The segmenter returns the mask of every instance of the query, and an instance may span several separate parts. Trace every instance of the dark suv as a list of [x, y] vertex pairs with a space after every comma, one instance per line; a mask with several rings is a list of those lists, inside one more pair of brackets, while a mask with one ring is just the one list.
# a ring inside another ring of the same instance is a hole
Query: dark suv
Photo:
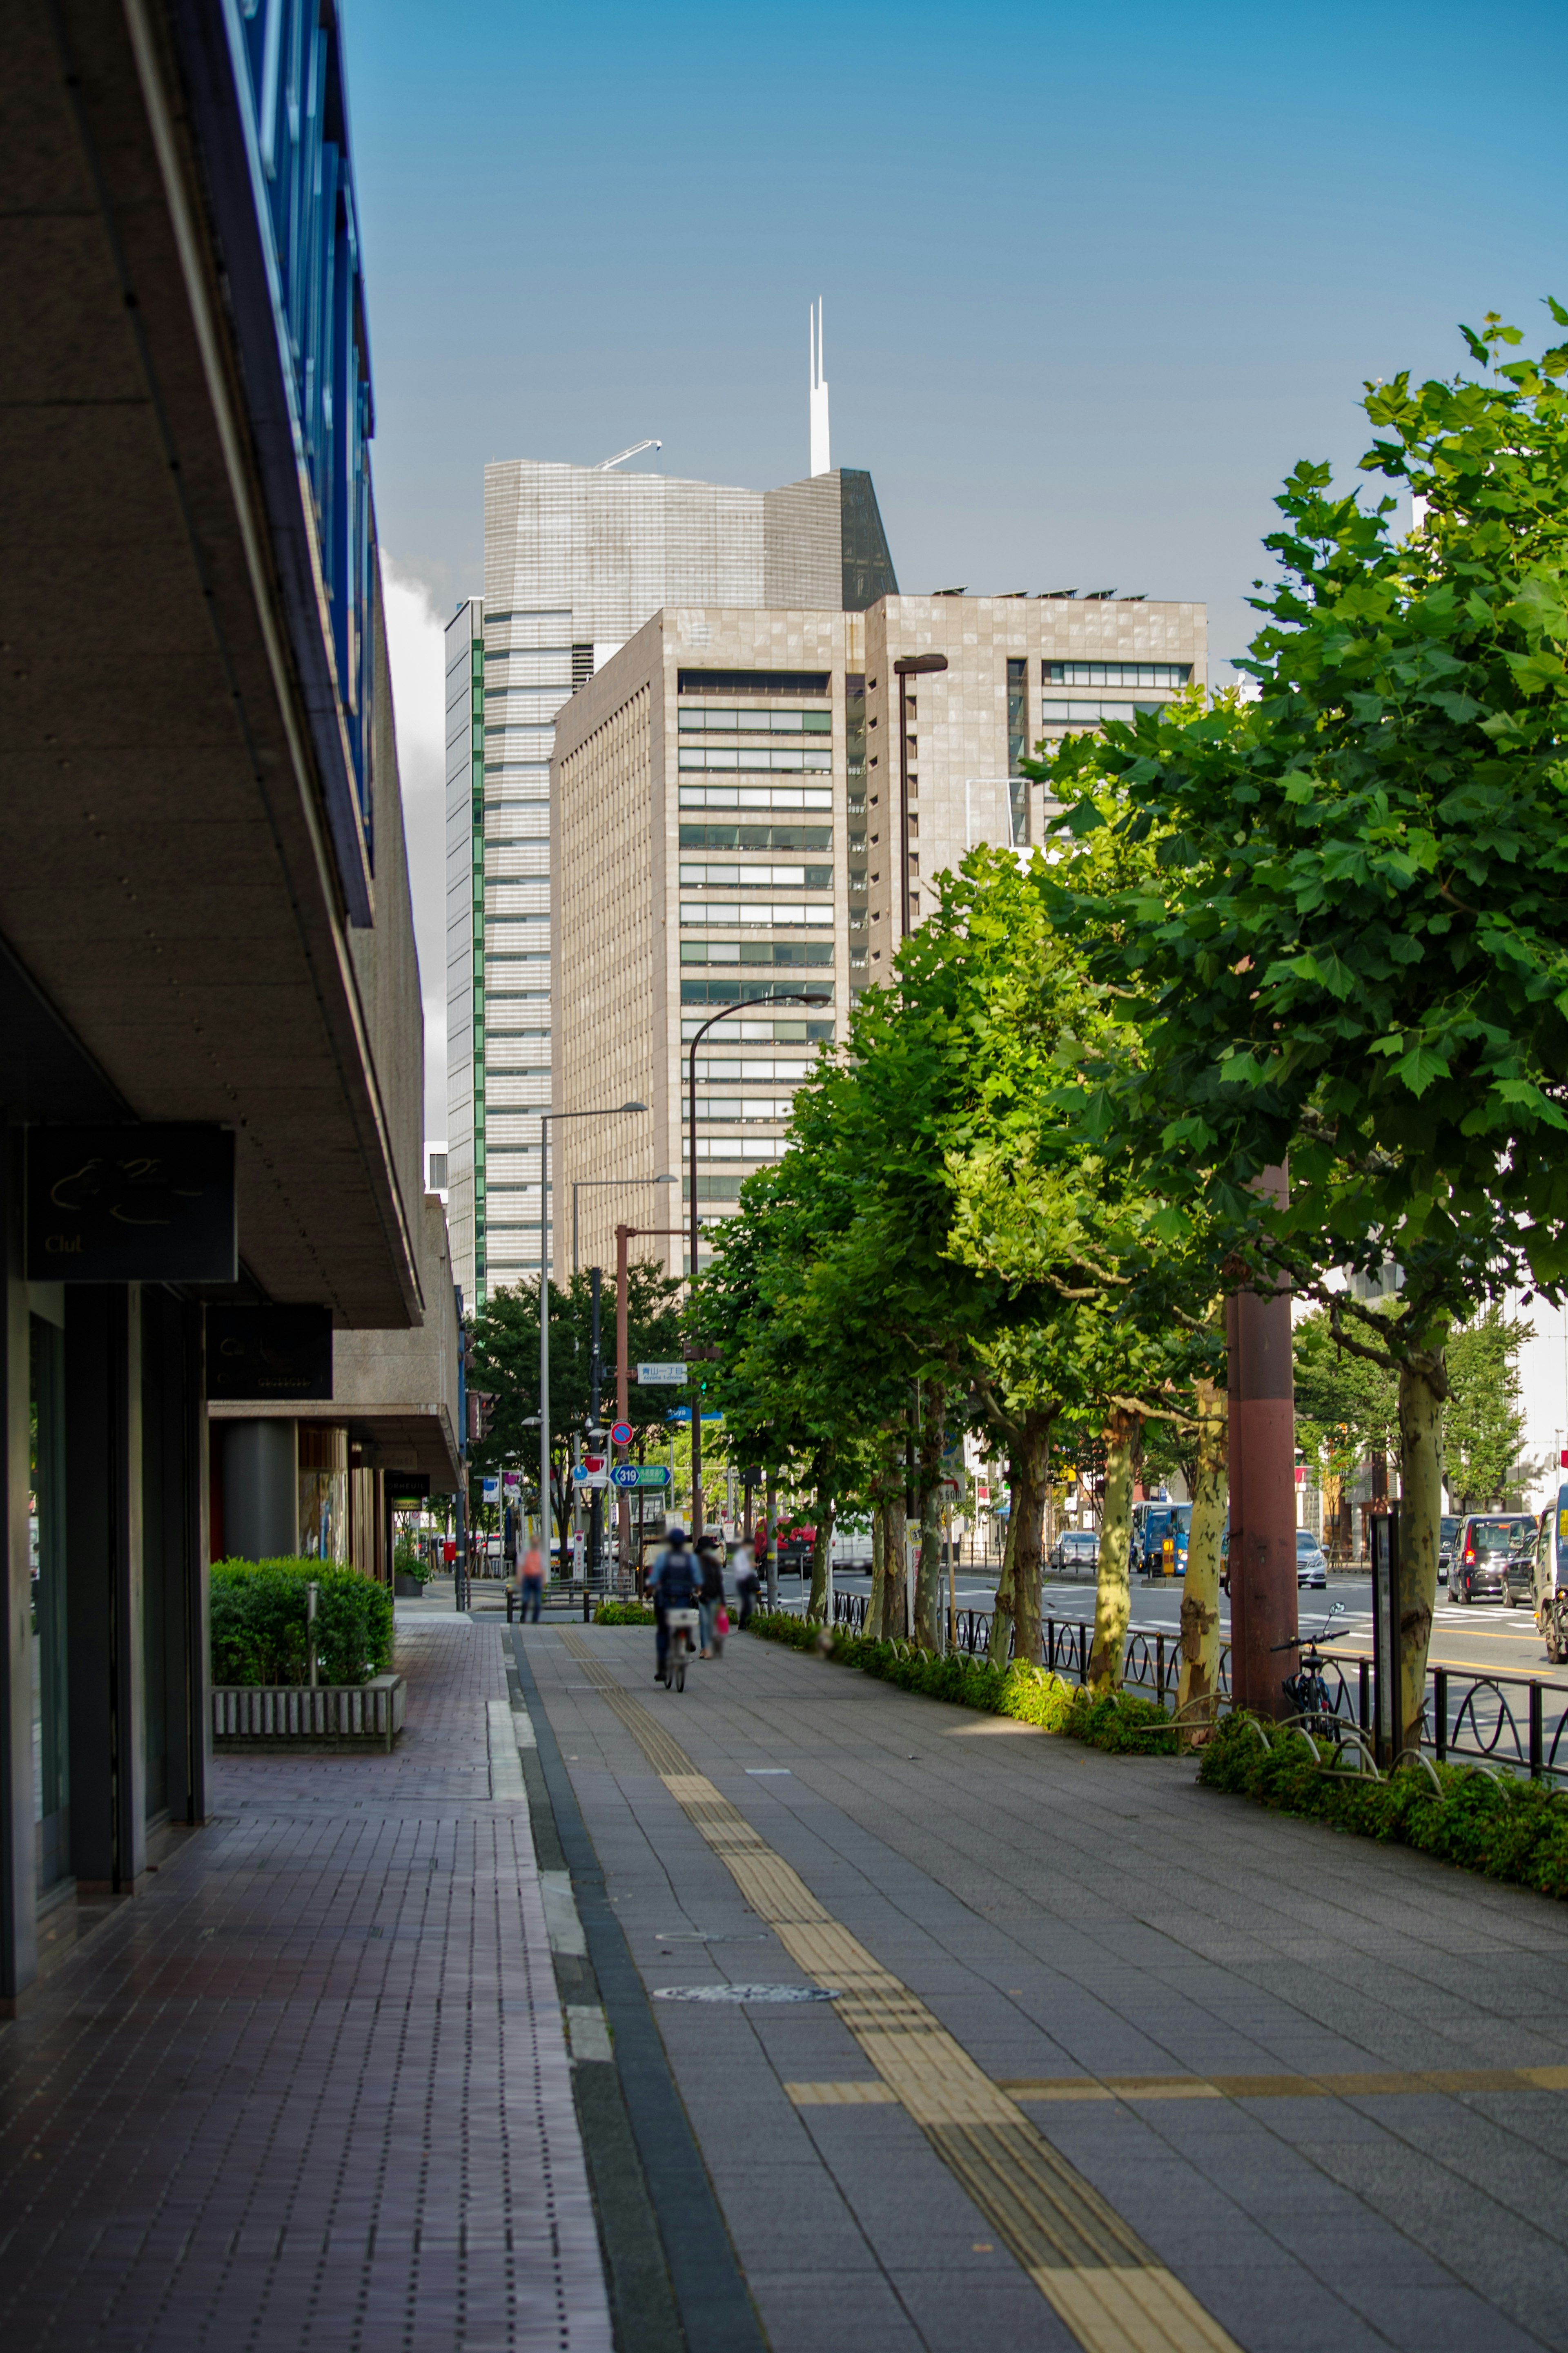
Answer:
[[1531, 1539], [1535, 1525], [1531, 1515], [1496, 1514], [1468, 1515], [1462, 1523], [1455, 1543], [1449, 1576], [1449, 1599], [1467, 1603], [1506, 1599], [1506, 1570], [1510, 1554]]

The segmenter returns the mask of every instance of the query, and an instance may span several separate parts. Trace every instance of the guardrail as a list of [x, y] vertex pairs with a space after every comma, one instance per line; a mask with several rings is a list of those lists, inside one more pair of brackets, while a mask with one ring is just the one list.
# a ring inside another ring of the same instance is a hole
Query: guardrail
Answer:
[[[1468, 1762], [1568, 1785], [1568, 1684], [1529, 1676], [1472, 1673], [1433, 1664], [1427, 1671], [1422, 1745], [1440, 1762]], [[1128, 1629], [1123, 1657], [1123, 1685], [1173, 1706], [1180, 1672], [1180, 1637], [1177, 1629], [1133, 1625]], [[1369, 1738], [1374, 1720], [1375, 1677], [1373, 1659], [1353, 1654], [1321, 1651], [1332, 1716]], [[1068, 1682], [1087, 1683], [1092, 1628], [1088, 1620], [1047, 1617], [1042, 1620], [1042, 1663]], [[993, 1613], [970, 1609], [955, 1614], [956, 1647], [974, 1656], [989, 1651]], [[862, 1633], [869, 1601], [866, 1595], [835, 1594], [833, 1621]], [[1219, 1697], [1222, 1709], [1231, 1704], [1230, 1649], [1226, 1643], [1220, 1652]]]

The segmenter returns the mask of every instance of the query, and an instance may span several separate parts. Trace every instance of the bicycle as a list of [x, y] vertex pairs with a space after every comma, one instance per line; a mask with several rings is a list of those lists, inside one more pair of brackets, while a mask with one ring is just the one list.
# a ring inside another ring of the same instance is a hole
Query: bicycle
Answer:
[[1324, 1737], [1333, 1737], [1338, 1720], [1322, 1672], [1325, 1662], [1317, 1646], [1320, 1640], [1328, 1634], [1342, 1605], [1334, 1604], [1318, 1631], [1271, 1647], [1276, 1652], [1298, 1649], [1301, 1654], [1296, 1673], [1282, 1680], [1282, 1689], [1310, 1734]]
[[694, 1649], [694, 1637], [700, 1622], [700, 1613], [695, 1608], [668, 1609], [665, 1612], [668, 1639], [663, 1672], [666, 1687], [683, 1694], [687, 1662]]

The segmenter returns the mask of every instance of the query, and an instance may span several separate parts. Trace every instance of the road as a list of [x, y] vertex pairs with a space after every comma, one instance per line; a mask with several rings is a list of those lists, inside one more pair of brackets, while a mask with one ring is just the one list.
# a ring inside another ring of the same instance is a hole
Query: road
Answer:
[[[1429, 1662], [1466, 1672], [1568, 1678], [1568, 1671], [1550, 1668], [1540, 1633], [1529, 1611], [1495, 1605], [1452, 1605], [1440, 1591]], [[1334, 1613], [1324, 1645], [1342, 1656], [1372, 1656], [1371, 1585], [1367, 1577], [1333, 1577], [1327, 1591], [1302, 1589], [1299, 1595], [1300, 1628], [1309, 1632], [1322, 1629]], [[1131, 1619], [1134, 1626], [1174, 1630], [1180, 1622], [1181, 1583], [1134, 1583]], [[1091, 1578], [1050, 1579], [1045, 1584], [1043, 1604], [1046, 1616], [1071, 1620], [1093, 1617], [1095, 1586]], [[960, 1609], [990, 1609], [995, 1585], [984, 1573], [959, 1570], [957, 1605]], [[840, 1569], [836, 1576], [837, 1588], [846, 1592], [868, 1593], [869, 1576]], [[781, 1599], [787, 1607], [795, 1596], [796, 1579], [781, 1578]], [[1222, 1638], [1229, 1636], [1229, 1601], [1221, 1595]]]

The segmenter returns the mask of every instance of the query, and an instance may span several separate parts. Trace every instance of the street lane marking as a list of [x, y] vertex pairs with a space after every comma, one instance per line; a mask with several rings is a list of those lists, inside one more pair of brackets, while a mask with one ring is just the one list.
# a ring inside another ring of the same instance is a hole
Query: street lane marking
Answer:
[[624, 1688], [578, 1634], [564, 1630], [562, 1643], [595, 1680], [605, 1698], [753, 1908], [772, 1926], [803, 1974], [841, 1989], [835, 2007], [892, 2098], [904, 2108], [1087, 2353], [1240, 2353], [1235, 2342], [1090, 2185], [1052, 2148], [1010, 2095], [990, 2079], [921, 2000], [829, 1914], [795, 1872], [695, 1766], [653, 1715]]

